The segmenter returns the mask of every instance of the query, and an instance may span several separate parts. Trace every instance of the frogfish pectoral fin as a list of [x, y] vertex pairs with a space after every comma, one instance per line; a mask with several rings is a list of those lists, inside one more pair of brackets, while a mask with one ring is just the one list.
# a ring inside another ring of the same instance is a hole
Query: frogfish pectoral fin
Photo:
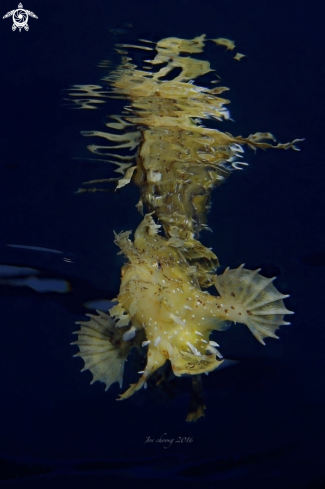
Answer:
[[283, 299], [290, 296], [279, 293], [272, 283], [274, 278], [269, 279], [262, 276], [258, 273], [260, 269], [252, 271], [244, 269], [242, 264], [239, 268], [231, 270], [227, 269], [222, 275], [215, 275], [214, 282], [216, 288], [220, 295], [217, 299], [220, 315], [223, 319], [245, 324], [251, 331], [258, 341], [264, 345], [264, 338], [269, 337], [279, 339], [275, 332], [281, 325], [288, 325], [289, 323], [283, 320], [285, 314], [294, 314], [286, 308], [283, 302]]
[[71, 344], [77, 345], [80, 351], [75, 356], [80, 356], [84, 361], [85, 365], [82, 371], [89, 370], [93, 375], [92, 383], [98, 380], [106, 384], [106, 391], [113, 383], [118, 382], [121, 388], [122, 386], [125, 361], [130, 351], [132, 346], [130, 342], [123, 341], [123, 335], [125, 332], [125, 328], [116, 328], [114, 320], [109, 316], [101, 311], [97, 311], [98, 315], [88, 314], [90, 321], [85, 322], [81, 321], [76, 323], [81, 325], [80, 330], [75, 332], [78, 336], [78, 340]]

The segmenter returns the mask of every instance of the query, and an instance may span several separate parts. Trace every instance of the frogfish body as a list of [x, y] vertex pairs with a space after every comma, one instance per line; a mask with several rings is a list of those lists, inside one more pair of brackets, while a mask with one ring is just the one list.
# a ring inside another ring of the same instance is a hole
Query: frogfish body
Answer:
[[[244, 323], [261, 344], [266, 337], [278, 338], [275, 332], [281, 325], [285, 325], [284, 316], [291, 313], [282, 302], [287, 296], [278, 292], [270, 279], [261, 276], [258, 270], [250, 271], [241, 266], [235, 270], [226, 269], [223, 274], [215, 274], [219, 265], [217, 256], [200, 242], [200, 232], [207, 228], [207, 215], [212, 191], [234, 171], [246, 165], [242, 160], [245, 145], [251, 148], [297, 149], [294, 142], [275, 145], [271, 133], [256, 133], [246, 138], [203, 126], [203, 119], [214, 119], [220, 122], [231, 117], [225, 106], [229, 101], [220, 97], [227, 87], [205, 88], [194, 83], [197, 77], [212, 72], [209, 62], [193, 58], [188, 55], [202, 52], [207, 41], [204, 35], [190, 40], [172, 38], [164, 39], [155, 44], [145, 41], [140, 46], [118, 45], [118, 51], [123, 55], [121, 64], [107, 78], [110, 90], [101, 92], [101, 87], [77, 86], [71, 96], [76, 96], [75, 102], [78, 106], [90, 108], [99, 99], [108, 97], [128, 99], [127, 115], [111, 115], [112, 122], [105, 124], [114, 132], [90, 131], [83, 135], [101, 137], [108, 141], [106, 146], [90, 145], [89, 150], [117, 166], [117, 171], [123, 175], [117, 181], [117, 188], [122, 188], [132, 181], [140, 188], [139, 212], [145, 207], [148, 212], [136, 230], [132, 242], [129, 231], [115, 235], [115, 242], [127, 260], [122, 269], [120, 291], [108, 313], [97, 311], [98, 315], [90, 315], [90, 321], [81, 321], [76, 344], [86, 368], [92, 372], [94, 381], [104, 382], [107, 390], [116, 381], [122, 388], [125, 363], [132, 349], [136, 348], [141, 356], [146, 358], [146, 365], [137, 382], [129, 387], [119, 398], [124, 399], [143, 387], [168, 365], [175, 376], [192, 376], [194, 392], [199, 390], [200, 375], [217, 369], [224, 361], [215, 341], [209, 340], [213, 330], [226, 331], [231, 323]], [[125, 49], [137, 49], [153, 52], [150, 69], [140, 69], [132, 63]], [[203, 416], [205, 407], [203, 401], [189, 411], [187, 419], [191, 421]], [[232, 41], [221, 38], [210, 41], [232, 50], [235, 46]], [[86, 182], [79, 192], [104, 190], [86, 186], [100, 181]], [[173, 68], [178, 68], [181, 72], [173, 79], [168, 79]], [[244, 56], [238, 52], [234, 59], [239, 60]], [[124, 150], [135, 151], [131, 156]]]

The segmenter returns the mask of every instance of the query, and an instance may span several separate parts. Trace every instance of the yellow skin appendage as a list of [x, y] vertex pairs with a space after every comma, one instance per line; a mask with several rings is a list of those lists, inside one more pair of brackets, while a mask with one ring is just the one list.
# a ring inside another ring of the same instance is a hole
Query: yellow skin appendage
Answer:
[[[212, 119], [219, 121], [231, 118], [225, 106], [229, 101], [219, 96], [228, 89], [220, 86], [210, 89], [194, 84], [196, 78], [213, 71], [209, 62], [188, 56], [203, 51], [207, 38], [203, 35], [191, 40], [173, 38], [163, 39], [156, 44], [142, 40], [142, 46], [118, 45], [117, 50], [122, 56], [122, 62], [106, 79], [111, 90], [107, 91], [97, 86], [75, 86], [72, 96], [77, 107], [94, 109], [96, 104], [109, 97], [127, 99], [127, 116], [113, 115], [106, 126], [114, 132], [90, 131], [83, 135], [102, 137], [109, 144], [89, 146], [89, 150], [116, 165], [121, 178], [89, 181], [78, 192], [106, 190], [102, 188], [86, 187], [90, 184], [117, 181], [117, 188], [125, 187], [131, 180], [140, 188], [139, 212], [143, 214], [144, 206], [148, 212], [130, 240], [131, 231], [115, 234], [115, 242], [127, 259], [122, 269], [121, 286], [113, 307], [106, 313], [97, 310], [98, 315], [90, 315], [90, 321], [79, 323], [78, 339], [73, 343], [79, 347], [79, 355], [93, 375], [93, 381], [105, 382], [106, 390], [116, 381], [122, 387], [125, 362], [131, 350], [136, 347], [141, 356], [146, 358], [146, 365], [137, 382], [129, 387], [119, 398], [124, 400], [157, 376], [157, 385], [164, 380], [165, 367], [170, 365], [174, 376], [191, 375], [193, 380], [192, 400], [187, 420], [192, 421], [204, 415], [205, 406], [201, 395], [200, 374], [217, 369], [223, 362], [223, 357], [209, 337], [214, 330], [224, 331], [232, 321], [245, 324], [261, 344], [266, 337], [278, 338], [275, 332], [281, 325], [285, 325], [284, 316], [291, 313], [284, 305], [283, 300], [286, 296], [278, 292], [270, 280], [260, 275], [259, 270], [249, 271], [242, 266], [233, 270], [227, 269], [220, 275], [215, 274], [219, 264], [216, 255], [199, 241], [200, 232], [207, 227], [207, 214], [212, 190], [219, 185], [234, 171], [246, 165], [242, 160], [245, 145], [251, 148], [297, 149], [294, 142], [274, 145], [274, 136], [268, 133], [257, 133], [246, 138], [204, 127], [201, 120]], [[131, 61], [126, 50], [138, 48], [154, 54], [147, 62], [152, 68], [139, 70]], [[210, 40], [224, 49], [234, 49], [234, 42], [223, 38]], [[178, 75], [172, 78], [171, 71], [178, 67]], [[238, 62], [244, 55], [237, 53], [234, 57]], [[121, 152], [126, 149], [133, 151], [132, 156]]]

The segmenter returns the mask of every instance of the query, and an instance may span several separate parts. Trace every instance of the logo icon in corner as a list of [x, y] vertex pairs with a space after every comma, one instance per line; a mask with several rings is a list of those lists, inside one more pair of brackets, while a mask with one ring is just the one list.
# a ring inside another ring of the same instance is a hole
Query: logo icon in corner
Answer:
[[39, 18], [32, 12], [28, 10], [23, 9], [23, 5], [19, 2], [18, 9], [10, 11], [3, 16], [3, 19], [7, 18], [11, 16], [12, 16], [13, 21], [12, 30], [14, 31], [18, 28], [20, 32], [23, 27], [27, 32], [29, 29], [28, 22], [28, 18], [29, 16], [37, 19]]

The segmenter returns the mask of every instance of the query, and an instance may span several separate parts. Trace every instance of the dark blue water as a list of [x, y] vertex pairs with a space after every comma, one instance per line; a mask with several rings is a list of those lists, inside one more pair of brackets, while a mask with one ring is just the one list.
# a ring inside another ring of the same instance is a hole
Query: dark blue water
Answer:
[[[324, 393], [324, 214], [323, 120], [324, 105], [323, 4], [314, 0], [303, 5], [289, 0], [241, 2], [237, 0], [122, 1], [26, 1], [23, 7], [36, 13], [39, 19], [29, 19], [29, 32], [11, 32], [12, 19], [1, 20], [0, 213], [0, 319], [1, 342], [0, 369], [0, 485], [7, 487], [65, 487], [74, 483], [99, 488], [130, 484], [134, 487], [190, 487], [202, 482], [208, 488], [325, 488]], [[113, 230], [135, 229], [141, 218], [135, 208], [139, 190], [130, 186], [118, 193], [74, 194], [83, 181], [105, 177], [106, 167], [85, 161], [88, 141], [79, 134], [85, 130], [102, 130], [106, 115], [120, 109], [115, 100], [94, 111], [74, 111], [65, 105], [65, 89], [74, 84], [99, 84], [106, 71], [95, 66], [101, 59], [119, 61], [112, 49], [116, 42], [135, 42], [139, 37], [156, 41], [167, 36], [190, 38], [205, 33], [209, 37], [230, 37], [247, 57], [238, 63], [211, 50], [207, 55], [225, 85], [230, 87], [231, 113], [236, 122], [228, 130], [245, 136], [258, 131], [271, 131], [281, 143], [305, 136], [300, 152], [247, 152], [248, 169], [234, 174], [225, 185], [215, 190], [209, 222], [215, 233], [205, 236], [205, 243], [213, 247], [223, 266], [235, 267], [244, 262], [249, 269], [262, 266], [266, 274], [279, 276], [276, 284], [282, 293], [291, 293], [287, 308], [295, 311], [291, 326], [280, 329], [280, 341], [270, 339], [264, 348], [242, 327], [224, 332], [223, 353], [240, 360], [236, 366], [204, 376], [206, 416], [193, 425], [184, 422], [189, 399], [189, 380], [177, 383], [175, 399], [161, 399], [148, 389], [121, 403], [115, 402], [118, 392], [116, 384], [105, 394], [103, 384], [90, 385], [91, 373], [80, 374], [82, 360], [72, 358], [74, 322], [85, 317], [85, 302], [113, 298], [118, 291], [122, 259], [113, 243]], [[2, 15], [18, 6], [12, 0], [1, 2]], [[176, 443], [178, 437], [193, 437], [193, 443]], [[157, 440], [162, 437], [175, 440], [170, 446]], [[148, 436], [155, 442], [145, 443]]]

